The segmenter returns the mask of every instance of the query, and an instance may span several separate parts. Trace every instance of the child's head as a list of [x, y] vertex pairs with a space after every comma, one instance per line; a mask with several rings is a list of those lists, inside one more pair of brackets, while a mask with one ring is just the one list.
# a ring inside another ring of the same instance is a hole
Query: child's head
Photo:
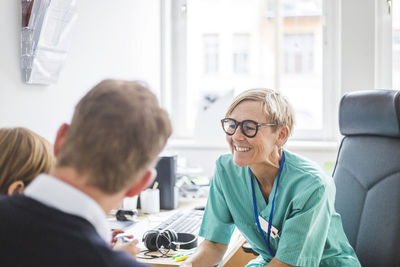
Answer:
[[40, 173], [48, 173], [50, 170], [55, 160], [53, 154], [52, 146], [47, 140], [33, 132], [25, 128], [0, 128], [0, 194], [5, 194], [22, 193], [23, 189]]

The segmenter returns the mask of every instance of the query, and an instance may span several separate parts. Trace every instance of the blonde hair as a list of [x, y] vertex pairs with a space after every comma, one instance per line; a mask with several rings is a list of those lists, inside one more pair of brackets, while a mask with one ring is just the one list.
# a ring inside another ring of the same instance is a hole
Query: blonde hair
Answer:
[[286, 97], [279, 93], [271, 89], [250, 89], [241, 93], [237, 96], [229, 107], [227, 111], [225, 116], [229, 117], [233, 111], [241, 102], [246, 101], [255, 101], [263, 103], [263, 111], [267, 118], [270, 123], [276, 123], [275, 130], [280, 126], [286, 126], [289, 128], [289, 132], [292, 133], [293, 128], [294, 124], [294, 116], [293, 109]]
[[41, 173], [48, 173], [50, 170], [55, 160], [53, 155], [52, 146], [47, 140], [32, 131], [21, 127], [16, 128], [0, 128], [0, 194], [7, 194], [9, 186], [16, 181], [22, 181], [26, 187], [35, 177]]
[[171, 125], [166, 111], [161, 108], [155, 95], [142, 83], [133, 81], [111, 80], [105, 80], [98, 84], [85, 95], [77, 105], [64, 143], [57, 158], [57, 167], [73, 167], [78, 173], [87, 176], [86, 184], [93, 186], [108, 194], [113, 194], [136, 182], [139, 173], [154, 164], [172, 131]]

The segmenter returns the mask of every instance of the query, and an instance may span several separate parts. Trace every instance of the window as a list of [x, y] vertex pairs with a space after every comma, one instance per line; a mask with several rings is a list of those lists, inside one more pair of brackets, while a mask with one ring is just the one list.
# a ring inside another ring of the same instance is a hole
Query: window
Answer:
[[313, 73], [313, 60], [315, 51], [314, 50], [314, 34], [284, 34], [284, 47], [285, 59], [284, 66], [286, 74], [294, 74]]
[[215, 73], [214, 74], [218, 72], [218, 59], [219, 61], [218, 51], [219, 47], [218, 42], [218, 35], [216, 34], [203, 34], [204, 54], [204, 73], [208, 74], [213, 73]]
[[250, 42], [250, 38], [249, 34], [234, 34], [233, 39], [233, 61], [234, 73], [240, 74], [240, 73], [244, 74], [249, 72], [249, 56]]
[[[172, 3], [172, 28], [181, 30], [171, 31], [171, 43], [178, 39], [186, 48], [171, 55], [171, 62], [185, 62], [180, 66], [171, 67], [172, 85], [173, 95], [179, 98], [173, 105], [171, 115], [174, 119], [175, 137], [191, 137], [195, 133], [196, 121], [205, 106], [219, 105], [218, 99], [225, 95], [236, 95], [249, 88], [272, 88], [285, 94], [294, 107], [296, 115], [295, 139], [309, 139], [330, 140], [334, 138], [334, 126], [337, 121], [334, 101], [337, 87], [334, 66], [338, 66], [335, 53], [336, 32], [338, 28], [333, 17], [338, 9], [336, 1], [319, 0], [255, 0], [241, 1], [221, 0], [215, 1], [179, 0]], [[209, 123], [216, 121], [218, 124], [220, 118], [210, 118]]]

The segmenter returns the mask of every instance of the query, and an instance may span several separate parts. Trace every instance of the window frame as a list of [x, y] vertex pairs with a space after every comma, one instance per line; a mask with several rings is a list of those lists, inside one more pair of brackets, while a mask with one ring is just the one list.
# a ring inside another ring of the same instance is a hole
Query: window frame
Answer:
[[[186, 35], [187, 29], [186, 22], [187, 0], [160, 0], [161, 34], [161, 102], [170, 113], [173, 123], [174, 130], [173, 139], [192, 139], [193, 137], [185, 126], [187, 118], [185, 109], [186, 105], [186, 84], [187, 80], [186, 75], [186, 57], [181, 55], [186, 55]], [[340, 20], [340, 1], [335, 1], [323, 0], [323, 19], [322, 23], [323, 39], [323, 79], [322, 83], [323, 97], [322, 102], [323, 114], [322, 118], [323, 122], [322, 130], [295, 130], [292, 139], [298, 141], [337, 141], [339, 136], [338, 133], [338, 105], [340, 97]], [[278, 22], [276, 27], [280, 27]]]

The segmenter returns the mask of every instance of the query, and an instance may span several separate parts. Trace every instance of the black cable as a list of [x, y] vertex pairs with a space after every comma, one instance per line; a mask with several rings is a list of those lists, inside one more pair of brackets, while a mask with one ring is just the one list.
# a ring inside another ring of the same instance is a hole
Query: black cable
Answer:
[[[168, 253], [170, 252], [172, 244], [172, 241], [170, 236], [167, 232], [163, 231], [157, 234], [155, 242], [156, 242], [156, 246], [157, 250], [161, 255], [149, 255], [148, 253], [154, 252], [155, 251], [145, 250], [140, 252], [145, 256], [147, 257], [135, 256], [138, 258], [145, 259], [164, 258], [169, 258], [173, 256], [169, 256]], [[165, 238], [168, 242], [168, 244], [167, 248], [163, 245], [159, 246], [159, 238], [161, 237]], [[164, 249], [161, 248], [164, 247]]]
[[155, 251], [145, 250], [143, 251], [139, 252], [142, 253], [143, 253], [144, 256], [147, 256], [145, 257], [140, 256], [136, 256], [136, 258], [145, 259], [164, 258], [168, 258], [173, 256], [164, 255], [166, 254], [158, 255], [149, 255], [148, 253], [154, 252]]

